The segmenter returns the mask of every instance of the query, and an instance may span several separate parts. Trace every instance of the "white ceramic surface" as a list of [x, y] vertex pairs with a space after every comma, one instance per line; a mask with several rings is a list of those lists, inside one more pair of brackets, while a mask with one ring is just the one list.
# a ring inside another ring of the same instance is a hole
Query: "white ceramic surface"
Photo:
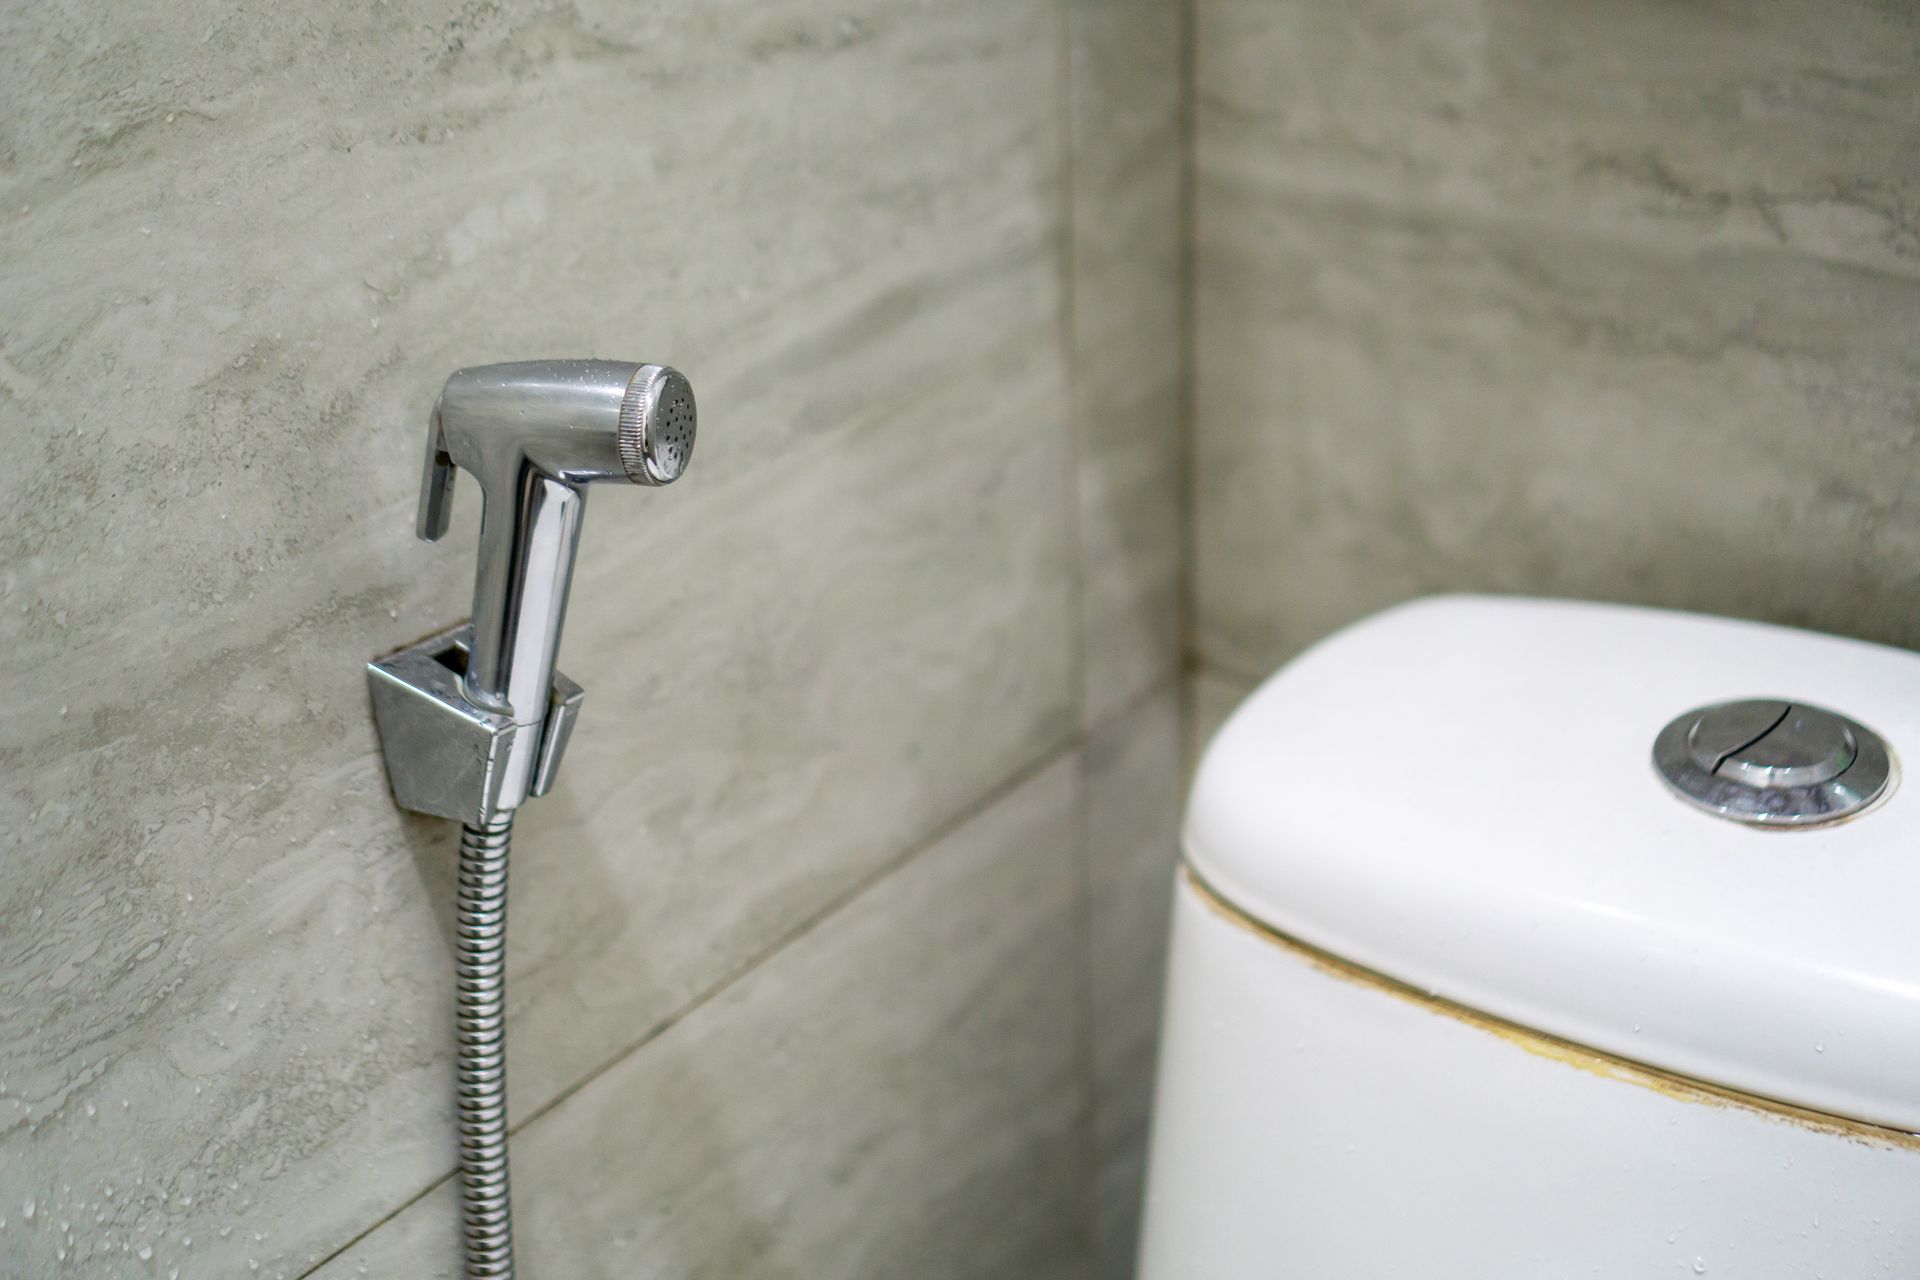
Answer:
[[1157, 1090], [1140, 1280], [1553, 1280], [1572, 1277], [1796, 1280], [1920, 1276], [1920, 1146], [1812, 1124], [1667, 1084], [1574, 1051], [1554, 1051], [1326, 967], [1223, 913], [1186, 885], [1178, 893], [1166, 1023]]
[[1208, 750], [1197, 775], [1183, 840], [1190, 863], [1226, 898], [1279, 931], [1411, 985], [1511, 1021], [1698, 1080], [1907, 1131], [1920, 1130], [1920, 984], [1920, 794], [1910, 785], [1855, 820], [1807, 831], [1757, 831], [1693, 810], [1668, 793], [1648, 762], [1653, 737], [1672, 716], [1720, 699], [1775, 696], [1823, 704], [1878, 730], [1898, 758], [1920, 759], [1920, 655], [1770, 626], [1635, 608], [1519, 599], [1445, 597], [1398, 607], [1333, 636], [1273, 676], [1229, 719]]

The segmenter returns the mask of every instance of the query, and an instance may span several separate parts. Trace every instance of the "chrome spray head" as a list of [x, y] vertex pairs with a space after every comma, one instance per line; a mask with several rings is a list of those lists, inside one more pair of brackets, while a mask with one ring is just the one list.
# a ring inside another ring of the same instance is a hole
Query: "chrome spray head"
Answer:
[[679, 478], [692, 458], [697, 408], [687, 378], [666, 366], [595, 360], [564, 360], [501, 364], [458, 370], [447, 380], [430, 418], [417, 529], [420, 538], [436, 541], [447, 529], [456, 467], [474, 475], [484, 494], [471, 635], [459, 681], [466, 700], [522, 729], [500, 763], [493, 809], [512, 810], [525, 799], [534, 783], [534, 764], [539, 750], [555, 680], [554, 670], [588, 484], [611, 481], [658, 487]]
[[642, 365], [629, 382], [619, 410], [619, 454], [626, 474], [634, 484], [663, 485], [678, 479], [692, 459], [697, 425], [696, 408], [691, 386], [679, 371], [660, 365]]
[[660, 486], [677, 480], [691, 460], [698, 418], [692, 388], [682, 373], [664, 365], [592, 360], [515, 362], [457, 370], [447, 380], [430, 419], [417, 534], [427, 542], [447, 532], [454, 467], [470, 471], [490, 494], [489, 481], [518, 470], [523, 459], [551, 477], [576, 486], [601, 480], [623, 480], [637, 485]]

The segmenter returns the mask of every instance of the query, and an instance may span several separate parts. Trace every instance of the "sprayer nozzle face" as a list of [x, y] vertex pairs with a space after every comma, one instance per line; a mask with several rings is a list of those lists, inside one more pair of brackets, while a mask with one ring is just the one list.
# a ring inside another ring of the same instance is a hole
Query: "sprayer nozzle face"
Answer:
[[658, 365], [644, 365], [633, 375], [619, 409], [619, 453], [624, 470], [635, 484], [655, 486], [674, 482], [689, 464], [695, 441], [697, 413], [690, 382], [675, 369]]

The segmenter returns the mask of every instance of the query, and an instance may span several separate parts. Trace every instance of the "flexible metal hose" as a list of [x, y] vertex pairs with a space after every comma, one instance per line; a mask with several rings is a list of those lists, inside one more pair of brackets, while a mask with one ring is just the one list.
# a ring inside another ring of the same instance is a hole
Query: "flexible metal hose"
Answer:
[[505, 1036], [505, 951], [508, 863], [513, 819], [511, 813], [485, 825], [463, 824], [459, 854], [456, 976], [458, 1008], [458, 1115], [466, 1273], [469, 1280], [511, 1280], [514, 1271], [508, 1165]]

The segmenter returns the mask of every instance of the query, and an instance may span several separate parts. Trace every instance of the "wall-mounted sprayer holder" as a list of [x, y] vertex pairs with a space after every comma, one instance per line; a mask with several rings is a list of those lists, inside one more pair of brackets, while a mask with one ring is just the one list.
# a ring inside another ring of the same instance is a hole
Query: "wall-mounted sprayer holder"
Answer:
[[691, 459], [697, 419], [692, 389], [683, 375], [665, 366], [589, 360], [504, 364], [459, 370], [449, 378], [429, 420], [417, 533], [430, 542], [446, 533], [456, 467], [476, 476], [484, 495], [472, 619], [368, 664], [374, 714], [396, 801], [403, 808], [461, 822], [457, 979], [460, 1148], [467, 1276], [500, 1280], [513, 1274], [506, 1138], [504, 1012], [506, 877], [512, 818], [524, 801], [551, 789], [582, 702], [582, 689], [554, 669], [589, 483], [609, 481], [656, 487], [676, 480]]
[[528, 736], [539, 742], [527, 796], [543, 796], [551, 789], [584, 695], [580, 686], [555, 670], [544, 720], [537, 725], [518, 725], [510, 715], [479, 705], [467, 696], [463, 678], [469, 664], [473, 624], [464, 623], [368, 664], [373, 704], [395, 800], [405, 810], [482, 825], [501, 813], [509, 761], [515, 757], [515, 737]]
[[586, 360], [503, 364], [457, 371], [449, 378], [429, 421], [417, 534], [435, 541], [447, 532], [455, 468], [473, 473], [483, 490], [483, 511], [471, 624], [441, 633], [369, 664], [375, 714], [397, 802], [407, 809], [466, 822], [488, 822], [551, 789], [582, 694], [554, 668], [589, 483], [613, 481], [655, 487], [675, 481], [691, 459], [697, 420], [692, 390], [683, 375], [665, 366]]

